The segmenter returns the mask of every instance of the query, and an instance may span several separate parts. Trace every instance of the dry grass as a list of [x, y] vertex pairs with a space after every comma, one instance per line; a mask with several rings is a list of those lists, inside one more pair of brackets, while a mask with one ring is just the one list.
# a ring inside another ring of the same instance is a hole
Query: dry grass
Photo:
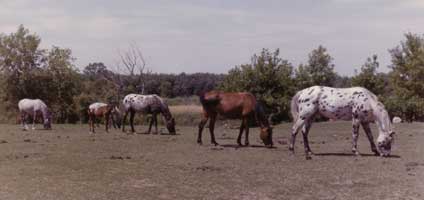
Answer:
[[[424, 199], [424, 146], [423, 123], [396, 124], [396, 141], [393, 147], [393, 157], [383, 158], [373, 156], [366, 138], [361, 132], [358, 147], [363, 156], [354, 156], [351, 152], [351, 122], [335, 122], [333, 123], [314, 123], [310, 136], [311, 147], [315, 154], [312, 160], [305, 160], [301, 134], [296, 145], [296, 154], [292, 155], [288, 150], [291, 124], [280, 124], [274, 128], [275, 149], [265, 149], [259, 139], [257, 127], [250, 130], [250, 147], [239, 148], [236, 144], [238, 130], [227, 129], [222, 126], [216, 126], [216, 137], [221, 146], [211, 146], [208, 131], [204, 131], [202, 147], [196, 143], [197, 127], [177, 126], [177, 135], [167, 135], [164, 126], [160, 127], [162, 134], [156, 135], [139, 134], [129, 135], [113, 129], [107, 134], [99, 128], [97, 134], [88, 135], [88, 125], [54, 125], [51, 131], [38, 130], [25, 132], [21, 131], [18, 125], [0, 125], [0, 199], [74, 199], [212, 199], [385, 199]], [[145, 131], [147, 127], [136, 126], [136, 130], [140, 133]], [[372, 125], [376, 137], [376, 126]]]

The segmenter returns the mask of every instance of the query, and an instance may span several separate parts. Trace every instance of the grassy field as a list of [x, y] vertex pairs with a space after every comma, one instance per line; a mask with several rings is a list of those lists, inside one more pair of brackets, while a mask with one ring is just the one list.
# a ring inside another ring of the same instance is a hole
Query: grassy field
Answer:
[[[138, 134], [128, 135], [116, 130], [106, 133], [100, 127], [97, 134], [88, 135], [88, 126], [72, 125], [54, 125], [51, 131], [39, 130], [24, 132], [16, 125], [0, 125], [0, 199], [188, 199], [424, 199], [424, 124], [418, 123], [396, 125], [397, 134], [392, 157], [384, 158], [372, 156], [368, 142], [362, 131], [360, 135], [359, 149], [363, 156], [352, 156], [351, 151], [351, 122], [335, 122], [331, 123], [317, 123], [313, 125], [310, 135], [311, 147], [315, 154], [312, 160], [305, 160], [301, 136], [297, 140], [295, 156], [289, 153], [287, 142], [289, 136], [290, 124], [284, 124], [274, 127], [274, 141], [277, 148], [270, 149], [264, 148], [259, 139], [257, 129], [251, 129], [250, 140], [251, 146], [239, 148], [236, 144], [237, 130], [218, 127], [216, 131], [217, 140], [220, 146], [209, 145], [209, 133], [205, 130], [202, 147], [196, 144], [197, 127], [178, 127], [178, 134], [174, 136], [164, 134], [154, 135]], [[137, 132], [144, 132], [146, 127], [137, 126]]]

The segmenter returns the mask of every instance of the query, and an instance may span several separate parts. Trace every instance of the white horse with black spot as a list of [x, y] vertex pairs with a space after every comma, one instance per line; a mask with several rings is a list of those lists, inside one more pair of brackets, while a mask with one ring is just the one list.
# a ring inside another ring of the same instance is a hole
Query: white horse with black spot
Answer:
[[[336, 88], [320, 86], [314, 86], [302, 90], [296, 93], [291, 102], [291, 111], [294, 121], [289, 149], [290, 151], [294, 152], [295, 139], [298, 131], [302, 129], [306, 159], [311, 159], [311, 153], [308, 140], [308, 133], [314, 118], [318, 114], [333, 120], [352, 120], [353, 130], [352, 132], [353, 140], [352, 152], [359, 156], [357, 148], [357, 143], [359, 132], [359, 126], [362, 125], [370, 143], [371, 149], [376, 155], [389, 156], [391, 152], [391, 146], [394, 140], [395, 133], [392, 129], [392, 125], [388, 114], [384, 106], [373, 93], [366, 89], [361, 87], [343, 88]], [[379, 133], [377, 140], [377, 147], [376, 147], [370, 127], [370, 122], [376, 122]]]
[[32, 129], [35, 130], [35, 124], [37, 116], [42, 116], [43, 120], [43, 124], [45, 129], [51, 129], [51, 114], [47, 106], [42, 100], [38, 99], [23, 99], [18, 102], [18, 106], [21, 118], [21, 122], [23, 130], [28, 130], [28, 128], [26, 122], [28, 116], [32, 116], [33, 122]]
[[155, 124], [155, 134], [159, 133], [158, 132], [157, 123], [157, 114], [162, 114], [164, 120], [167, 128], [170, 134], [176, 134], [175, 125], [175, 121], [169, 109], [168, 105], [164, 102], [162, 98], [157, 95], [148, 95], [132, 94], [128, 94], [123, 100], [124, 114], [122, 124], [122, 131], [125, 132], [125, 123], [128, 112], [130, 115], [130, 120], [131, 132], [133, 133], [135, 132], [134, 125], [134, 117], [136, 112], [144, 114], [153, 114], [150, 123], [149, 128], [147, 133], [150, 134], [151, 130], [153, 124]]

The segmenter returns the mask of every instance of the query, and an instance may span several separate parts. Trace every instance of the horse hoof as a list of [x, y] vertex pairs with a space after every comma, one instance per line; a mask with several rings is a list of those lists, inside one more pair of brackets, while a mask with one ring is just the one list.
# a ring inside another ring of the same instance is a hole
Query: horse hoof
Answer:
[[202, 145], [202, 141], [197, 141], [198, 146], [199, 145]]
[[306, 160], [311, 160], [312, 158], [312, 157], [308, 155], [307, 157], [306, 155]]
[[249, 143], [245, 143], [245, 146], [250, 146], [250, 144]]
[[216, 142], [212, 142], [213, 145], [217, 146], [220, 145]]

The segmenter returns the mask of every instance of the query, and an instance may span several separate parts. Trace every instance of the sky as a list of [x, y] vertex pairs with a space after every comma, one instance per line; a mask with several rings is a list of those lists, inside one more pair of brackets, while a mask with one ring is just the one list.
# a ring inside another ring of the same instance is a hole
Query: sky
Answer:
[[76, 66], [81, 69], [92, 62], [102, 62], [109, 66], [115, 66], [119, 61], [119, 52], [123, 52], [129, 48], [130, 44], [136, 44], [142, 51], [147, 63], [147, 67], [153, 72], [163, 73], [200, 72], [225, 73], [236, 65], [249, 63], [252, 55], [260, 52], [263, 47], [271, 50], [280, 49], [280, 56], [296, 66], [307, 62], [308, 54], [322, 44], [334, 59], [335, 70], [342, 75], [352, 75], [365, 61], [367, 57], [377, 54], [380, 62], [380, 71], [389, 71], [387, 67], [390, 63], [390, 55], [387, 50], [397, 47], [404, 38], [404, 34], [410, 32], [420, 34], [424, 34], [424, 0], [257, 0], [184, 0], [174, 1], [157, 0], [153, 1], [133, 0], [110, 1], [102, 0], [74, 0], [70, 1], [50, 0], [0, 0], [0, 33], [8, 34], [17, 30], [21, 23], [32, 32], [40, 36], [42, 40], [41, 48], [50, 48], [54, 45], [72, 50]]

